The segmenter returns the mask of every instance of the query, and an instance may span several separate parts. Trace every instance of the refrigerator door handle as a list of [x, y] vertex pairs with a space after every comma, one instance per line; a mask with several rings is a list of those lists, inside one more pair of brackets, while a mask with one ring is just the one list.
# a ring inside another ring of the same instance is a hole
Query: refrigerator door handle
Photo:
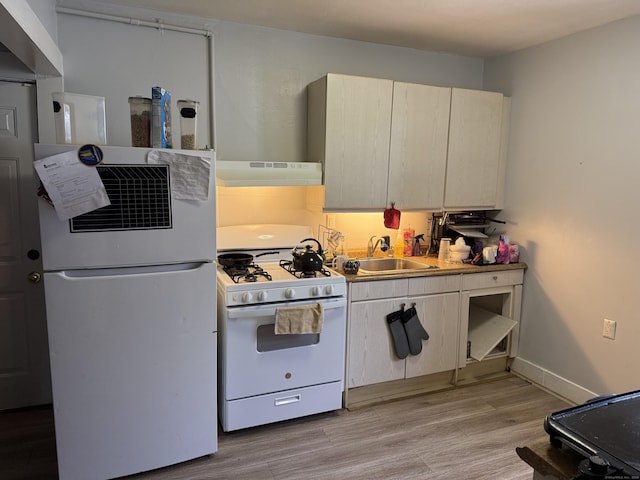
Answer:
[[146, 266], [124, 267], [105, 268], [95, 269], [80, 269], [64, 270], [57, 272], [49, 272], [69, 278], [87, 278], [116, 276], [137, 275], [179, 272], [183, 272], [201, 269], [210, 262], [191, 262], [189, 263], [158, 265]]

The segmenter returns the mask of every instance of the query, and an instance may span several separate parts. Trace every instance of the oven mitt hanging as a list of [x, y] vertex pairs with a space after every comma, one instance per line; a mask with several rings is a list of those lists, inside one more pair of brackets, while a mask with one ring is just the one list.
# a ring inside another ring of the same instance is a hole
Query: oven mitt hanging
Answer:
[[387, 315], [386, 318], [391, 334], [397, 358], [404, 359], [409, 355], [409, 346], [407, 336], [403, 327], [402, 318], [405, 310], [398, 310], [400, 311], [393, 312]]
[[421, 353], [422, 349], [422, 340], [428, 340], [429, 336], [423, 327], [418, 317], [416, 307], [412, 306], [401, 314], [402, 322], [408, 341], [409, 350], [412, 355], [417, 355]]

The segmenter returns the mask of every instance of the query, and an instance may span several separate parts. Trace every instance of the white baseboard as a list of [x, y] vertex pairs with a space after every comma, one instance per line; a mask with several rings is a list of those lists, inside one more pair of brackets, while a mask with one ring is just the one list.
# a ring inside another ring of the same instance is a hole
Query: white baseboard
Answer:
[[597, 394], [586, 389], [537, 365], [530, 362], [519, 357], [515, 357], [511, 365], [511, 371], [529, 381], [554, 394], [575, 404], [581, 404], [597, 396]]

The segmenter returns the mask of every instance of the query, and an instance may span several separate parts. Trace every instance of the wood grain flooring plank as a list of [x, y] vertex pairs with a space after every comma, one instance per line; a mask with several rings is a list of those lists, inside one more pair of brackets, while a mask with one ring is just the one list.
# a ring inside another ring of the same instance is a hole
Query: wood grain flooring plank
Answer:
[[[531, 478], [533, 469], [518, 457], [515, 448], [546, 438], [542, 423], [547, 414], [568, 407], [566, 403], [515, 376], [498, 380], [412, 397], [349, 411], [341, 410], [228, 433], [219, 432], [219, 449], [216, 454], [169, 467], [128, 477], [127, 480], [335, 480], [351, 479], [410, 480], [416, 479], [523, 480]], [[0, 412], [0, 478], [11, 480], [52, 480], [56, 479], [55, 440], [51, 408], [21, 412]]]

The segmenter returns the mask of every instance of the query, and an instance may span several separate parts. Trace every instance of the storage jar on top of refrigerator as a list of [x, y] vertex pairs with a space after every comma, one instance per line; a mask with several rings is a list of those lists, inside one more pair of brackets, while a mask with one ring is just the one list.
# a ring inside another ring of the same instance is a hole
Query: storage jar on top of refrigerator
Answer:
[[183, 149], [197, 149], [197, 113], [199, 102], [192, 100], [185, 99], [183, 100], [178, 100], [177, 105], [180, 116], [181, 139], [181, 143], [180, 147]]

